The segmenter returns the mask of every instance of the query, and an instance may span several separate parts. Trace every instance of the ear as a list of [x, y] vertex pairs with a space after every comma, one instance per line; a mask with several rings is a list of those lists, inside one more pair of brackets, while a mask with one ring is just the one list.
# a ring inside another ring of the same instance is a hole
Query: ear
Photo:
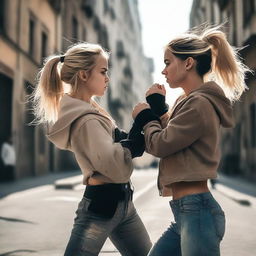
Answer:
[[191, 70], [193, 68], [195, 61], [192, 57], [188, 57], [186, 60], [185, 66], [186, 70], [187, 71]]
[[83, 81], [84, 82], [86, 82], [88, 78], [88, 74], [87, 71], [84, 70], [80, 70], [78, 73], [79, 79]]

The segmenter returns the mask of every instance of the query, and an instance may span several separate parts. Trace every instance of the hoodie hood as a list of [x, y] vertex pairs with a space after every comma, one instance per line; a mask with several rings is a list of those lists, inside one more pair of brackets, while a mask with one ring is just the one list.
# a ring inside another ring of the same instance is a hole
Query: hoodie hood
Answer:
[[50, 127], [48, 129], [47, 136], [50, 141], [55, 144], [58, 148], [63, 149], [70, 149], [69, 142], [71, 127], [74, 122], [81, 117], [89, 114], [98, 115], [102, 115], [98, 110], [91, 105], [91, 104], [81, 100], [73, 98], [66, 94], [62, 98], [60, 102], [60, 108], [58, 120]]
[[196, 95], [200, 95], [208, 99], [210, 103], [211, 103], [217, 114], [220, 120], [220, 124], [224, 127], [226, 128], [230, 128], [234, 126], [233, 112], [232, 107], [231, 101], [225, 96], [224, 92], [215, 82], [211, 81], [206, 83], [198, 89], [194, 90], [189, 96]]

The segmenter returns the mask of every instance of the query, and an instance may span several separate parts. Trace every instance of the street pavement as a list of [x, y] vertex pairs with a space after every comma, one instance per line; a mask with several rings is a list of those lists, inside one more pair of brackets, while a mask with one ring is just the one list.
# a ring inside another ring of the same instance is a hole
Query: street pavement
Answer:
[[[77, 205], [81, 198], [85, 187], [81, 183], [81, 176], [79, 172], [69, 172], [65, 173], [54, 174], [33, 178], [29, 178], [18, 181], [6, 183], [0, 183], [0, 256], [55, 256], [62, 255], [71, 231], [74, 215]], [[216, 189], [212, 190], [213, 195], [221, 204], [226, 214], [227, 219], [226, 232], [221, 248], [222, 256], [256, 256], [256, 189], [255, 185], [238, 178], [232, 178], [224, 176], [220, 176], [219, 181], [216, 185]], [[135, 188], [134, 201], [136, 207], [150, 235], [152, 242], [156, 242], [163, 232], [168, 226], [173, 219], [171, 212], [168, 205], [170, 198], [163, 198], [158, 196], [158, 192], [156, 186], [156, 179], [157, 173], [155, 169], [148, 170], [139, 170], [135, 171], [132, 177], [132, 181]], [[99, 255], [114, 256], [120, 255], [108, 239]]]

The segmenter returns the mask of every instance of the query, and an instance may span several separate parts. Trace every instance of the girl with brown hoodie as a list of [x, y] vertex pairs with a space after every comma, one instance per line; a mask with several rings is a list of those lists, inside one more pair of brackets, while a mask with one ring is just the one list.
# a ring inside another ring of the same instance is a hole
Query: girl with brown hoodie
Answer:
[[38, 123], [45, 123], [49, 124], [48, 139], [61, 149], [68, 150], [73, 152], [83, 174], [83, 182], [86, 186], [83, 198], [78, 206], [71, 236], [65, 252], [65, 256], [87, 256], [98, 255], [108, 236], [123, 256], [146, 256], [152, 246], [147, 232], [133, 205], [130, 179], [133, 169], [132, 158], [142, 155], [145, 148], [144, 137], [134, 124], [129, 134], [118, 129], [114, 121], [109, 114], [92, 99], [94, 95], [101, 96], [105, 93], [109, 80], [108, 73], [108, 54], [100, 45], [84, 43], [80, 43], [70, 47], [65, 54], [52, 56], [47, 59], [39, 75], [39, 81], [33, 96], [36, 116]]
[[[165, 103], [165, 87], [156, 83], [147, 91], [146, 96], [147, 103], [140, 103], [134, 108], [133, 115], [136, 124], [143, 129], [145, 137], [146, 151], [160, 158], [158, 181], [158, 185], [161, 196], [173, 196], [170, 204], [175, 220], [150, 251], [149, 256], [169, 256], [173, 255], [192, 256], [215, 256], [220, 255], [220, 243], [224, 235], [225, 227], [225, 214], [210, 192], [206, 181], [217, 177], [217, 169], [220, 159], [219, 143], [221, 126], [229, 128], [233, 126], [232, 109], [231, 102], [239, 99], [245, 88], [244, 76], [248, 68], [243, 65], [239, 59], [236, 52], [229, 44], [224, 33], [217, 27], [203, 29], [199, 28], [197, 34], [195, 30], [170, 41], [166, 47], [164, 55], [165, 68], [162, 72], [171, 88], [181, 87], [185, 94], [178, 98], [172, 110], [168, 113], [168, 107]], [[210, 76], [216, 81], [211, 81]]]

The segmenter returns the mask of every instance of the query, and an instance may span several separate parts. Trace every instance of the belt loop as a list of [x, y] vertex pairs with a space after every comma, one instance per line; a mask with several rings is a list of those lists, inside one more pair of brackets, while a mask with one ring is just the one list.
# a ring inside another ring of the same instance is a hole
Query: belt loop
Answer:
[[183, 210], [183, 203], [182, 199], [178, 199], [178, 204], [180, 209]]

